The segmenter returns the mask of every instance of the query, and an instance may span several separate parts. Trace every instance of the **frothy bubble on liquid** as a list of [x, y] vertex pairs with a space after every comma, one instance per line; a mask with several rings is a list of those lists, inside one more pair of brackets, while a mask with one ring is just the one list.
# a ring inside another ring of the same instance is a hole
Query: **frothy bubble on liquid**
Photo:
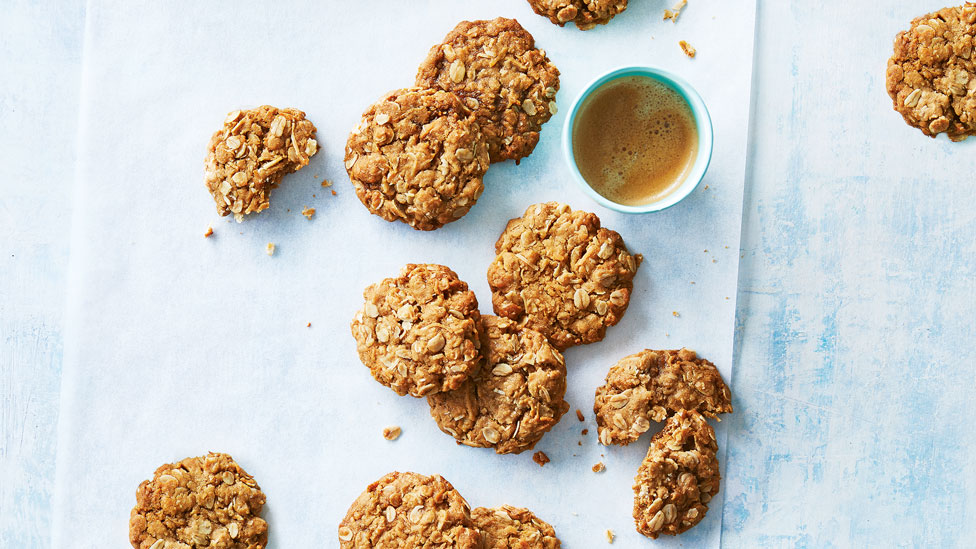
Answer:
[[582, 175], [595, 190], [614, 202], [636, 205], [651, 202], [667, 194], [679, 185], [687, 175], [697, 153], [697, 128], [690, 108], [681, 96], [666, 85], [646, 77], [635, 76], [617, 79], [596, 90], [582, 105], [574, 121], [573, 133], [574, 157]]

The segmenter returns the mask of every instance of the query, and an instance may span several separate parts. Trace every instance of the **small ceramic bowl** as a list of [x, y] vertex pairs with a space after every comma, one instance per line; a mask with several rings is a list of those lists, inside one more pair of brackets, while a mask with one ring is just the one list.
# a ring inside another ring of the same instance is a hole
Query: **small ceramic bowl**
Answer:
[[[624, 213], [645, 213], [663, 210], [677, 203], [690, 194], [699, 184], [704, 177], [711, 159], [713, 146], [713, 130], [710, 117], [704, 102], [695, 89], [681, 78], [664, 70], [647, 67], [624, 67], [609, 72], [593, 80], [579, 95], [574, 101], [563, 128], [563, 146], [565, 158], [576, 181], [588, 196], [605, 207]], [[646, 204], [634, 206], [615, 203], [594, 190], [587, 182], [579, 171], [574, 157], [573, 130], [579, 108], [590, 94], [610, 81], [629, 76], [641, 76], [654, 79], [677, 91], [690, 107], [698, 129], [698, 153], [695, 161], [685, 180], [675, 190], [656, 201]]]

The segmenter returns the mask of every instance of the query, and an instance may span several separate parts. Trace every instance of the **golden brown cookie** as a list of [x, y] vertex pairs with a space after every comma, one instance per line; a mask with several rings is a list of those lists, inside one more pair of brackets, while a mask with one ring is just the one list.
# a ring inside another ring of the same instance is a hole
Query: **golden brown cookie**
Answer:
[[366, 288], [364, 292], [365, 305], [355, 316], [351, 328], [361, 360], [370, 370], [375, 379], [401, 395], [421, 396], [458, 388], [478, 366], [480, 341], [478, 331], [480, 316], [476, 297], [451, 269], [435, 264], [408, 264], [398, 277], [385, 279]]
[[449, 482], [439, 475], [425, 476], [408, 472], [393, 472], [372, 483], [353, 503], [338, 528], [340, 547], [344, 549], [404, 549], [413, 548], [448, 549], [482, 549], [482, 537], [472, 521], [468, 504]]
[[163, 465], [156, 470], [152, 480], [142, 481], [136, 493], [137, 503], [131, 512], [129, 524], [129, 540], [136, 549], [186, 549], [209, 548], [232, 549], [264, 549], [268, 539], [268, 524], [259, 516], [266, 499], [256, 482], [227, 454], [211, 453], [206, 456], [187, 458], [177, 463]]
[[649, 349], [623, 358], [609, 369], [604, 385], [596, 390], [594, 410], [598, 425], [600, 442], [605, 445], [615, 444], [628, 445], [650, 428], [650, 420], [660, 422], [679, 410], [694, 410], [714, 418], [717, 413], [732, 413], [730, 391], [713, 364], [689, 349], [656, 351]]
[[447, 35], [442, 44], [435, 45], [420, 66], [416, 80], [418, 86], [447, 90], [458, 94], [475, 113], [482, 131], [486, 137], [492, 163], [509, 159], [519, 160], [529, 155], [538, 141], [540, 128], [557, 110], [555, 99], [559, 86], [559, 72], [543, 51], [535, 47], [534, 38], [514, 19], [497, 18], [492, 20], [462, 21]]
[[266, 105], [254, 109], [232, 111], [225, 119], [223, 128], [212, 135], [204, 168], [206, 184], [216, 203], [218, 212], [222, 217], [232, 213], [241, 222], [243, 215], [259, 212], [269, 207], [270, 191], [277, 187], [283, 176], [301, 169], [318, 150], [315, 126], [305, 118], [305, 113], [296, 109], [279, 109]]
[[894, 54], [889, 61], [886, 76], [887, 90], [893, 101], [894, 109], [900, 113], [908, 124], [933, 137], [944, 131], [952, 141], [960, 141], [976, 133], [976, 59], [973, 55], [976, 44], [976, 3], [968, 2], [964, 6], [948, 8], [914, 19], [909, 30], [898, 33], [894, 43]]
[[552, 526], [546, 522], [540, 519], [527, 509], [504, 505], [497, 508], [477, 508], [472, 511], [471, 515], [475, 525], [482, 533], [484, 540], [483, 549], [559, 549], [561, 544]]
[[606, 24], [616, 15], [623, 12], [627, 8], [628, 0], [528, 0], [535, 13], [549, 19], [552, 23], [562, 26], [569, 22], [574, 22], [579, 30], [590, 30], [598, 24]]
[[601, 227], [598, 216], [555, 202], [531, 205], [522, 217], [510, 220], [505, 230], [496, 243], [497, 257], [488, 269], [488, 280], [493, 292], [492, 301], [495, 313], [520, 322], [546, 335], [554, 346], [561, 351], [572, 346], [603, 340], [607, 327], [618, 323], [627, 309], [633, 286], [632, 282], [642, 258], [640, 254], [633, 255], [628, 252], [619, 233]]
[[490, 447], [500, 454], [521, 452], [532, 448], [559, 420], [570, 407], [564, 399], [566, 388], [566, 371], [562, 355], [552, 347], [543, 335], [533, 330], [520, 328], [517, 323], [505, 318], [484, 315], [482, 319], [482, 340], [481, 349], [484, 360], [479, 370], [456, 390], [428, 395], [431, 413], [441, 430], [452, 436], [461, 444], [476, 447]]
[[669, 418], [664, 428], [652, 438], [650, 447], [638, 471], [633, 488], [635, 493], [633, 513], [638, 531], [645, 536], [656, 538], [661, 534], [676, 535], [682, 533], [701, 521], [708, 509], [708, 503], [719, 490], [720, 479], [716, 440], [713, 430], [702, 415], [694, 411], [680, 411]]
[[438, 90], [411, 88], [390, 92], [366, 111], [361, 122], [349, 135], [345, 155], [345, 166], [359, 198], [369, 211], [389, 221], [402, 221], [419, 230], [434, 230], [465, 215], [483, 192], [483, 176], [489, 165], [488, 152], [484, 137], [475, 119], [455, 94]]

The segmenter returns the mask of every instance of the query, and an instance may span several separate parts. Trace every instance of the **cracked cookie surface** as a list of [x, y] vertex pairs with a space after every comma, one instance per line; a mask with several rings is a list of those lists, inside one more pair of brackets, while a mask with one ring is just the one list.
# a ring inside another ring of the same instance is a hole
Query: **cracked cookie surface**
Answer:
[[638, 470], [633, 488], [635, 493], [633, 513], [637, 529], [643, 535], [654, 538], [661, 534], [676, 535], [689, 529], [702, 520], [708, 509], [708, 503], [719, 491], [720, 480], [716, 441], [713, 429], [700, 413], [693, 411], [680, 411], [669, 418], [663, 430], [653, 437], [647, 454]]
[[404, 549], [420, 547], [432, 549], [481, 549], [482, 537], [472, 521], [468, 504], [449, 482], [439, 475], [426, 476], [408, 472], [393, 472], [372, 483], [352, 504], [338, 528], [340, 547], [344, 549]]
[[156, 470], [153, 479], [141, 482], [136, 493], [137, 503], [131, 512], [129, 524], [129, 540], [136, 549], [193, 549], [202, 548], [239, 549], [264, 549], [268, 539], [268, 524], [259, 516], [266, 499], [256, 482], [227, 454], [211, 453], [206, 456], [187, 458], [177, 463], [163, 465]]
[[970, 3], [963, 6], [944, 9], [912, 20], [910, 30], [898, 33], [894, 43], [894, 54], [889, 60], [886, 75], [887, 90], [893, 101], [894, 109], [900, 113], [908, 124], [933, 137], [944, 131], [952, 141], [960, 141], [976, 133], [976, 58], [973, 51], [976, 46], [976, 3]]
[[487, 315], [482, 318], [482, 340], [481, 349], [484, 360], [479, 370], [454, 391], [437, 393], [428, 397], [431, 413], [441, 430], [467, 446], [493, 448], [498, 454], [519, 453], [532, 448], [559, 420], [570, 407], [564, 399], [566, 388], [566, 370], [562, 355], [552, 347], [543, 335], [534, 330], [520, 328], [517, 323], [508, 319]]
[[309, 163], [309, 159], [318, 151], [315, 126], [305, 118], [305, 113], [296, 109], [279, 109], [266, 105], [253, 109], [232, 111], [225, 119], [222, 129], [214, 133], [209, 143], [205, 166], [206, 186], [215, 200], [218, 212], [222, 217], [232, 213], [239, 222], [244, 215], [259, 212], [269, 207], [271, 190], [278, 186], [283, 176], [297, 171]]
[[640, 254], [633, 255], [628, 252], [619, 233], [601, 227], [597, 215], [554, 202], [531, 205], [522, 217], [510, 220], [505, 230], [496, 243], [497, 256], [488, 269], [488, 281], [493, 293], [492, 300], [494, 311], [501, 316], [520, 321], [527, 327], [543, 333], [558, 350], [602, 340], [607, 327], [618, 323], [627, 309], [633, 286], [632, 282], [642, 258]]
[[497, 18], [492, 20], [462, 21], [447, 35], [442, 43], [434, 46], [420, 66], [416, 80], [418, 86], [446, 90], [456, 93], [474, 112], [487, 141], [492, 162], [513, 159], [517, 161], [529, 155], [537, 144], [542, 126], [557, 110], [555, 99], [559, 86], [559, 72], [542, 50], [536, 48], [534, 38], [515, 19]]
[[626, 445], [634, 441], [650, 428], [650, 420], [660, 422], [680, 410], [694, 410], [714, 418], [716, 414], [732, 412], [730, 391], [713, 364], [687, 349], [675, 350], [646, 350], [625, 357], [610, 368], [604, 385], [597, 389], [593, 410], [597, 419], [600, 442], [605, 445], [616, 444]]
[[345, 155], [345, 165], [358, 197], [369, 211], [389, 221], [401, 221], [419, 230], [434, 230], [465, 215], [484, 191], [483, 176], [489, 165], [488, 149], [478, 123], [456, 95], [439, 90], [412, 88], [392, 91], [368, 108], [361, 121], [348, 138]]
[[504, 505], [497, 508], [477, 508], [472, 511], [471, 515], [475, 525], [482, 533], [484, 540], [484, 549], [559, 549], [561, 544], [552, 526], [546, 522], [540, 519], [527, 509], [514, 507], [509, 505]]
[[583, 30], [591, 29], [599, 24], [606, 24], [616, 15], [626, 10], [629, 0], [528, 0], [535, 13], [547, 18], [556, 25], [563, 26], [569, 22], [575, 23], [578, 29]]
[[478, 331], [480, 316], [476, 296], [451, 268], [434, 264], [408, 264], [397, 277], [385, 279], [366, 288], [364, 292], [365, 305], [355, 316], [350, 327], [361, 359], [370, 370], [374, 378], [399, 394], [419, 397], [438, 392], [456, 389], [478, 366], [480, 341]]

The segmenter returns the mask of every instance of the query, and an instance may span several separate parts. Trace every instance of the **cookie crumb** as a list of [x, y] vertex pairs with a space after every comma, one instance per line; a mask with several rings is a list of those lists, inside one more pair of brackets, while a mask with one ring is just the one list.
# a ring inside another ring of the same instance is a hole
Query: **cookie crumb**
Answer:
[[582, 435], [584, 436], [588, 435], [588, 429], [583, 429], [581, 432]]
[[334, 190], [332, 190], [331, 193], [334, 197], [335, 196], [337, 195], [337, 192]]
[[684, 53], [690, 58], [695, 58], [697, 50], [693, 47], [686, 41], [683, 40], [678, 43]]
[[312, 327], [311, 326], [311, 322], [308, 322], [306, 326], [308, 328]]
[[672, 313], [673, 317], [680, 317], [680, 315], [677, 311], [673, 311]]
[[330, 187], [332, 186], [332, 182], [330, 180], [326, 179], [324, 179], [321, 183], [321, 187], [325, 188]]
[[607, 529], [605, 533], [605, 534], [608, 544], [612, 544], [614, 542], [614, 538], [615, 536], [613, 531], [609, 529]]
[[383, 436], [386, 440], [393, 441], [397, 439], [402, 433], [402, 429], [398, 426], [391, 426], [383, 429]]
[[533, 454], [532, 459], [536, 463], [541, 467], [545, 466], [545, 465], [551, 461], [547, 455], [542, 451], [538, 451]]
[[595, 473], [600, 473], [604, 471], [605, 470], [605, 466], [603, 462], [598, 462], [597, 464], [593, 465], [592, 470]]
[[576, 414], [577, 418], [580, 422], [584, 422], [585, 418], [581, 410], [580, 409], [576, 409]]
[[272, 256], [275, 252], [276, 247], [274, 243], [270, 242], [266, 245], [266, 252], [268, 256]]
[[687, 4], [687, 0], [681, 0], [671, 9], [666, 9], [664, 12], [664, 16], [663, 20], [670, 20], [674, 23], [676, 23], [680, 15], [682, 10]]
[[206, 238], [208, 238], [213, 235], [214, 232], [212, 226], [209, 226], [204, 234], [205, 239]]
[[303, 216], [310, 220], [315, 214], [316, 212], [315, 208], [310, 208], [306, 206], [305, 206], [301, 212]]

